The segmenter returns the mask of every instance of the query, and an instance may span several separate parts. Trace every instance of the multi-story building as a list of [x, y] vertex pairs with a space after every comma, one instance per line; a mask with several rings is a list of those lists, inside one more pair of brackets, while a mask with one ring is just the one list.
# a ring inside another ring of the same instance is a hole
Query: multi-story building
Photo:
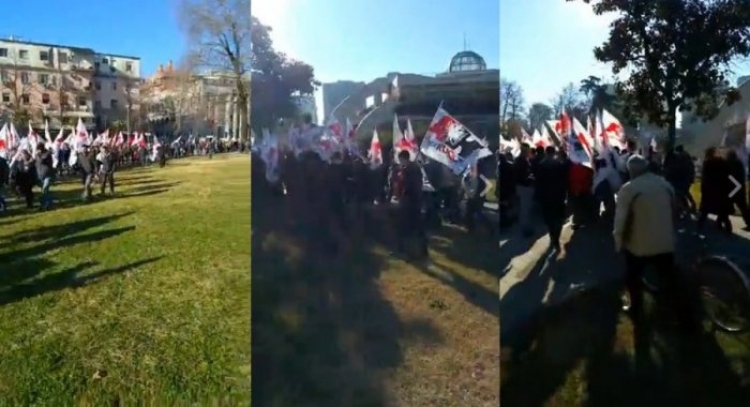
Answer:
[[[47, 119], [53, 128], [66, 124], [74, 124], [79, 117], [88, 125], [92, 126], [102, 121], [98, 114], [111, 115], [113, 105], [122, 111], [122, 106], [134, 105], [138, 92], [130, 93], [138, 79], [140, 71], [140, 58], [105, 55], [88, 48], [32, 42], [12, 37], [0, 40], [0, 113], [6, 121], [10, 116], [26, 116], [35, 125], [40, 125]], [[97, 109], [105, 99], [108, 109]]]
[[366, 84], [363, 82], [341, 80], [333, 83], [324, 83], [322, 86], [323, 112], [324, 117], [320, 119], [328, 119], [331, 115], [336, 107], [342, 103], [346, 98], [353, 94], [356, 94], [365, 88]]
[[293, 97], [299, 113], [301, 115], [309, 115], [312, 123], [318, 123], [318, 115], [316, 101], [314, 95], [297, 95]]
[[94, 95], [93, 108], [99, 127], [105, 127], [114, 122], [121, 122], [127, 127], [137, 127], [141, 125], [139, 111], [139, 92], [141, 83], [140, 74], [140, 58], [129, 56], [111, 54], [95, 53], [94, 58], [94, 66], [93, 89]]
[[[176, 68], [171, 61], [165, 66], [161, 64], [156, 74], [146, 80], [141, 88], [140, 97], [147, 109], [151, 129], [157, 133], [189, 133], [236, 137], [240, 136], [240, 116], [234, 74], [222, 72], [210, 72], [203, 74], [194, 74]], [[246, 125], [249, 120], [244, 120], [242, 126]]]

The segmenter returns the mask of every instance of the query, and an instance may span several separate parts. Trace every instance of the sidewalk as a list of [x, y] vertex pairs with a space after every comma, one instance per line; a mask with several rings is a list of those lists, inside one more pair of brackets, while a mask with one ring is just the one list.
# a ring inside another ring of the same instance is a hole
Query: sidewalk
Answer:
[[[542, 234], [544, 227], [538, 223], [536, 236], [529, 239], [521, 238], [517, 228], [505, 232], [501, 237], [500, 256], [501, 264], [500, 295], [501, 335], [503, 343], [511, 344], [522, 339], [525, 326], [539, 310], [546, 306], [564, 301], [571, 296], [590, 288], [608, 284], [620, 279], [624, 271], [624, 263], [621, 255], [615, 252], [610, 230], [602, 225], [573, 231], [569, 224], [564, 227], [561, 239], [563, 250], [559, 255], [550, 255], [548, 236]], [[750, 262], [750, 232], [742, 230], [743, 222], [737, 217], [732, 217], [735, 235], [731, 237], [719, 235], [711, 221], [706, 226], [710, 254], [726, 255], [736, 261], [743, 270]]]

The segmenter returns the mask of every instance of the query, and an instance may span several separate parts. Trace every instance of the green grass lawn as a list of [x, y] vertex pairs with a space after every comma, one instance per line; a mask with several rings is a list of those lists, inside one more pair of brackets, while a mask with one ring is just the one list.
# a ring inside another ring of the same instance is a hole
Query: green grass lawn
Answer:
[[459, 407], [496, 407], [499, 402], [499, 321], [497, 248], [495, 240], [481, 234], [470, 236], [461, 229], [447, 228], [431, 232], [431, 264], [420, 264], [399, 259], [388, 253], [389, 219], [376, 213], [359, 217], [345, 239], [350, 249], [347, 254], [337, 257], [325, 254], [326, 242], [332, 237], [324, 227], [316, 228], [292, 223], [300, 214], [287, 206], [294, 197], [284, 200], [259, 189], [253, 191], [253, 364], [256, 374], [253, 378], [253, 400], [263, 406], [348, 407], [360, 406]]
[[501, 384], [503, 406], [663, 406], [667, 405], [692, 406], [746, 406], [750, 395], [750, 334], [730, 335], [720, 333], [688, 334], [671, 324], [672, 318], [649, 300], [649, 316], [642, 328], [636, 329], [629, 318], [620, 312], [619, 290], [612, 287], [603, 287], [582, 294], [558, 305], [547, 308], [530, 323], [527, 347], [513, 349], [504, 345]]
[[166, 168], [135, 169], [116, 174], [119, 185], [116, 198], [98, 198], [86, 206], [77, 202], [81, 185], [74, 181], [54, 186], [62, 205], [54, 211], [39, 213], [14, 208], [0, 220], [0, 405], [87, 406], [124, 405], [250, 405], [250, 206], [249, 159], [247, 155], [220, 155], [211, 160], [200, 158], [171, 161]]

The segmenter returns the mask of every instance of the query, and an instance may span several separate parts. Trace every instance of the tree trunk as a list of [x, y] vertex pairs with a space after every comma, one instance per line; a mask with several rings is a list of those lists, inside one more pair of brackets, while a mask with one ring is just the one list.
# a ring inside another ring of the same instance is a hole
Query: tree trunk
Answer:
[[668, 103], [668, 121], [667, 136], [666, 151], [671, 151], [675, 147], [676, 139], [676, 126], [677, 116], [676, 114], [677, 108], [674, 103]]

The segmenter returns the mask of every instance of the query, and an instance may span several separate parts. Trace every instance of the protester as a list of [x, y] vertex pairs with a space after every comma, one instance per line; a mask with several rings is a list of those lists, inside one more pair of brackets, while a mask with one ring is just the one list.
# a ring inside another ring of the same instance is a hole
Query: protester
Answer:
[[52, 204], [52, 199], [50, 193], [50, 189], [54, 179], [54, 173], [52, 153], [46, 149], [45, 143], [40, 142], [36, 147], [36, 159], [35, 163], [36, 175], [41, 189], [40, 204], [40, 209], [45, 210], [50, 208]]

